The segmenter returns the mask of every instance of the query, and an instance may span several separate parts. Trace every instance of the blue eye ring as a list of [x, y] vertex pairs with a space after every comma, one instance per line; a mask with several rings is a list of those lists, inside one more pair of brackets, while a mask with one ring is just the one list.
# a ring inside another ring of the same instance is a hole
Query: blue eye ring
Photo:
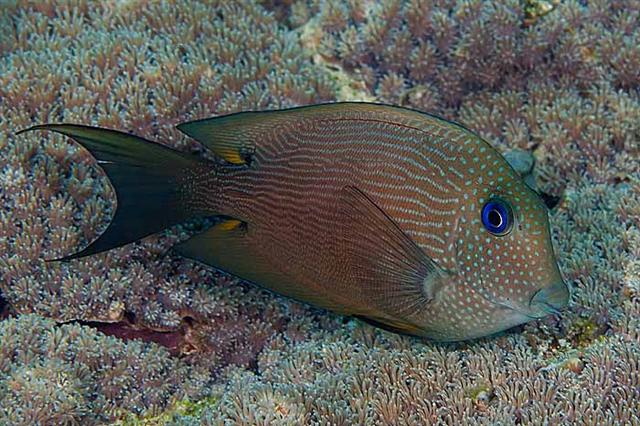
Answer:
[[483, 225], [487, 231], [496, 236], [503, 236], [509, 233], [513, 224], [513, 216], [512, 211], [508, 203], [498, 198], [492, 198], [483, 205], [481, 217]]

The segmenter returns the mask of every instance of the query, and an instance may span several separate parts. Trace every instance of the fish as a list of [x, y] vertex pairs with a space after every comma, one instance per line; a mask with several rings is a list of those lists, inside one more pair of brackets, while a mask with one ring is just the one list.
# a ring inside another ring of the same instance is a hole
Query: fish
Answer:
[[359, 102], [341, 102], [267, 111], [247, 111], [181, 123], [176, 128], [214, 154], [215, 161], [194, 153], [187, 153], [120, 131], [75, 124], [39, 124], [18, 133], [45, 129], [70, 137], [90, 152], [107, 176], [116, 193], [117, 206], [107, 229], [84, 249], [58, 260], [69, 261], [123, 246], [177, 224], [198, 218], [216, 218], [212, 226], [171, 248], [174, 253], [205, 264], [288, 297], [347, 316], [351, 316], [388, 331], [440, 341], [459, 341], [492, 335], [529, 321], [558, 313], [568, 305], [570, 289], [562, 277], [553, 248], [547, 208], [538, 193], [528, 186], [497, 150], [466, 127], [431, 114], [397, 106]]

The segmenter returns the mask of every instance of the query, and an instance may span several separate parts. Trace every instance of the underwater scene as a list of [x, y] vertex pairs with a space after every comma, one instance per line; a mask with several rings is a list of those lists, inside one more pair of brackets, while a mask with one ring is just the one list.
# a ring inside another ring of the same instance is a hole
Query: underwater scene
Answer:
[[339, 0], [104, 0], [0, 0], [0, 425], [640, 425], [640, 2], [636, 0]]

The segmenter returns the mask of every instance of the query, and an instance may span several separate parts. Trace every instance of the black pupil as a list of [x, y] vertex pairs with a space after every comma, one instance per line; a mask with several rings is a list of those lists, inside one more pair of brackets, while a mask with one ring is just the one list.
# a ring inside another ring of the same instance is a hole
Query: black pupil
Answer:
[[488, 216], [488, 220], [491, 226], [495, 227], [495, 228], [499, 227], [502, 223], [502, 218], [500, 214], [496, 209], [492, 209], [489, 213]]

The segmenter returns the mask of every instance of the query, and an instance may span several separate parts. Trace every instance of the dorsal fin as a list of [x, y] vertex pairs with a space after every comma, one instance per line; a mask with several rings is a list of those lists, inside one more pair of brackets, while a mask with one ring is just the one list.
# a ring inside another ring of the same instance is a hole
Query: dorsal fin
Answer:
[[244, 112], [182, 123], [177, 126], [179, 130], [202, 144], [231, 164], [240, 165], [250, 164], [252, 156], [256, 149], [256, 142], [265, 137], [271, 126], [270, 120], [264, 120], [269, 116], [278, 112]]
[[270, 138], [284, 127], [306, 120], [327, 120], [362, 119], [393, 122], [403, 125], [421, 127], [427, 122], [431, 133], [433, 126], [463, 129], [460, 125], [449, 122], [434, 116], [404, 108], [363, 102], [340, 102], [334, 103], [311, 105], [279, 110], [241, 112], [182, 123], [177, 126], [180, 131], [199, 142], [229, 163], [239, 165], [249, 164], [253, 155], [261, 142]]

